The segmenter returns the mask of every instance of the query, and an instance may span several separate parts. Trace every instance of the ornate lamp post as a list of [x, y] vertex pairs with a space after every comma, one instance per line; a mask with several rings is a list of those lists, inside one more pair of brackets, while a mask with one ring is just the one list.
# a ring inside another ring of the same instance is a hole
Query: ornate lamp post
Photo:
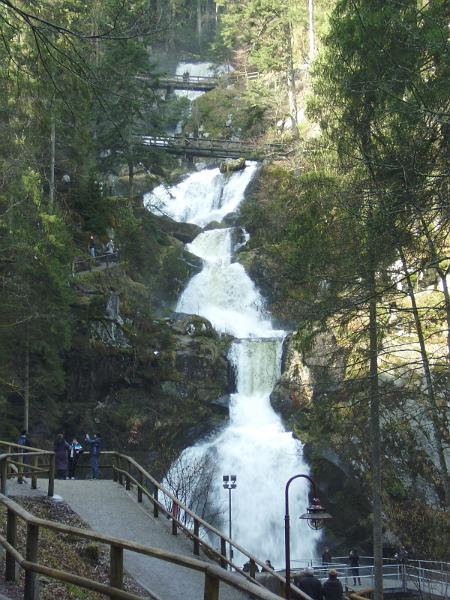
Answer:
[[313, 499], [311, 505], [307, 508], [307, 512], [298, 518], [305, 519], [310, 527], [316, 531], [322, 528], [325, 520], [332, 518], [330, 514], [326, 513], [321, 505], [317, 496], [317, 492], [315, 482], [310, 476], [302, 474], [297, 474], [289, 479], [285, 488], [285, 567], [286, 587], [285, 600], [290, 600], [290, 593], [291, 589], [290, 584], [290, 528], [289, 505], [289, 500], [288, 495], [289, 491], [289, 487], [292, 481], [298, 478], [305, 478], [311, 483], [313, 490]]
[[[223, 485], [224, 489], [228, 489], [229, 495], [229, 536], [228, 536], [231, 541], [232, 537], [232, 510], [231, 491], [237, 487], [236, 480], [236, 475], [223, 475]], [[233, 556], [233, 548], [230, 542], [230, 562], [232, 562]], [[232, 568], [230, 564], [230, 571]]]

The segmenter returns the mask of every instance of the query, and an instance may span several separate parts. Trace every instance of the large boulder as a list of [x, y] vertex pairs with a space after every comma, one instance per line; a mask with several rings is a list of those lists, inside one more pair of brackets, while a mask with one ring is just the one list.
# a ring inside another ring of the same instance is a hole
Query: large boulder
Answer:
[[219, 167], [220, 173], [228, 173], [237, 171], [245, 169], [246, 165], [246, 161], [244, 157], [241, 157], [237, 159], [228, 159], [220, 163]]

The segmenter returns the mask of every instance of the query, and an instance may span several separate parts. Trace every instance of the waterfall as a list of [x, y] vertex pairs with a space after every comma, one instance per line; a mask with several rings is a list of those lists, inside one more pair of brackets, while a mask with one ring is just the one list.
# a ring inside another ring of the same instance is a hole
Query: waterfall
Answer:
[[[264, 561], [269, 558], [277, 569], [284, 566], [284, 492], [287, 479], [298, 473], [310, 473], [303, 459], [301, 443], [292, 437], [270, 405], [269, 395], [280, 373], [282, 345], [285, 332], [273, 328], [262, 297], [242, 266], [232, 260], [236, 245], [234, 228], [204, 230], [188, 247], [189, 251], [203, 259], [203, 269], [191, 279], [178, 301], [176, 311], [200, 315], [208, 319], [217, 331], [234, 336], [229, 355], [236, 374], [237, 390], [231, 397], [229, 423], [218, 433], [184, 452], [191, 460], [208, 457], [213, 461], [215, 472], [210, 497], [220, 510], [227, 506], [228, 492], [222, 488], [222, 475], [232, 474], [237, 476], [237, 487], [232, 493], [233, 540]], [[194, 173], [169, 190], [161, 186], [145, 197], [145, 202], [150, 211], [162, 210], [176, 220], [189, 222], [204, 226], [213, 221], [220, 221], [228, 213], [236, 210], [244, 197], [245, 190], [255, 173], [257, 165], [251, 162], [244, 171], [225, 176], [216, 169], [207, 169]], [[291, 557], [313, 558], [317, 535], [298, 516], [307, 511], [309, 487], [303, 478], [292, 484], [290, 491], [291, 537]], [[223, 519], [222, 530], [227, 533], [228, 521]], [[234, 555], [234, 560], [238, 565], [241, 557]]]

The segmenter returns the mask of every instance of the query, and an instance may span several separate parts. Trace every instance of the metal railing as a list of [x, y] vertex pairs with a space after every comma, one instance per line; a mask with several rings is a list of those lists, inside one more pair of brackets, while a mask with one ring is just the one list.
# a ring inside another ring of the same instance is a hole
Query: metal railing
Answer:
[[[404, 562], [395, 561], [391, 558], [383, 558], [383, 586], [385, 590], [403, 592], [416, 592], [450, 599], [450, 563], [443, 561], [436, 561], [409, 559]], [[370, 591], [374, 585], [374, 574], [373, 557], [367, 556], [360, 556], [360, 565], [355, 573], [346, 561], [348, 557], [335, 557], [332, 562], [324, 565], [310, 559], [296, 560], [292, 561], [293, 564], [300, 563], [305, 566], [312, 566], [316, 577], [323, 581], [327, 578], [329, 569], [332, 568], [338, 571], [339, 577], [345, 587], [350, 590], [357, 589], [359, 594], [365, 591]], [[293, 568], [293, 576], [298, 575], [303, 567]]]

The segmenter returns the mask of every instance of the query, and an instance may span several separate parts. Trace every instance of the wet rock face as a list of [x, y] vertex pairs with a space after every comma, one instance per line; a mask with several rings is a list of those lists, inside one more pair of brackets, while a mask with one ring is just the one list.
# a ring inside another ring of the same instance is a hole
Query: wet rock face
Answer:
[[[212, 431], [229, 414], [224, 399], [233, 389], [233, 380], [227, 359], [229, 338], [218, 336], [207, 319], [198, 316], [174, 313], [169, 318], [151, 323], [148, 329], [133, 330], [133, 323], [128, 323], [130, 346], [105, 344], [98, 335], [89, 339], [80, 339], [80, 345], [67, 357], [66, 401], [60, 405], [63, 429], [70, 435], [89, 429], [93, 421], [110, 447], [119, 448], [127, 452], [140, 453], [152, 450], [158, 452], [161, 444], [181, 449], [195, 442]], [[214, 404], [222, 396], [223, 402]]]
[[196, 236], [201, 232], [201, 228], [197, 225], [183, 222], [178, 222], [167, 216], [160, 216], [152, 215], [157, 222], [161, 230], [173, 236], [184, 244], [191, 243]]

